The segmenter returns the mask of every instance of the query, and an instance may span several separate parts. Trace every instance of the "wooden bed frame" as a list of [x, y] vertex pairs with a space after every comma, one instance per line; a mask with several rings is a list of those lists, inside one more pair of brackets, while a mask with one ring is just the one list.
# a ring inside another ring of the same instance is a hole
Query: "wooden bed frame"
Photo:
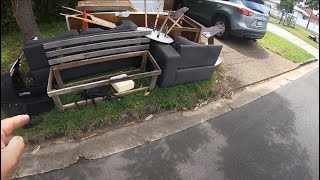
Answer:
[[[67, 109], [83, 105], [90, 101], [83, 100], [76, 103], [72, 103], [63, 105], [59, 97], [61, 95], [85, 90], [97, 87], [108, 85], [119, 82], [128, 80], [132, 80], [151, 77], [151, 80], [149, 86], [137, 88], [123, 92], [113, 94], [116, 96], [122, 96], [133, 93], [146, 90], [150, 91], [155, 88], [155, 86], [158, 76], [162, 73], [160, 68], [152, 56], [148, 51], [140, 51], [136, 52], [132, 52], [114, 55], [106, 56], [99, 58], [88, 60], [84, 60], [62, 64], [51, 66], [48, 81], [47, 92], [48, 96], [52, 98], [55, 104], [59, 111], [64, 111]], [[112, 74], [105, 75], [97, 77], [74, 82], [65, 84], [62, 79], [59, 71], [65, 69], [96, 63], [108, 61], [112, 61], [132, 57], [142, 56], [142, 60], [140, 69], [137, 69], [123, 72], [119, 72]], [[154, 69], [153, 71], [146, 72], [146, 67], [147, 61], [150, 61]], [[109, 79], [112, 77], [123, 73], [129, 75], [119, 79]], [[52, 87], [53, 79], [55, 79], [58, 85], [58, 89], [53, 89]], [[103, 100], [103, 97], [98, 97], [93, 100], [98, 101]]]

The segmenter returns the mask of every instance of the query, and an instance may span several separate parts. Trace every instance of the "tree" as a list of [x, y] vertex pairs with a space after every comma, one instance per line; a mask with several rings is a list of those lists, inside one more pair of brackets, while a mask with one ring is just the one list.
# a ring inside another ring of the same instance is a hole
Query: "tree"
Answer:
[[281, 0], [279, 5], [278, 8], [279, 9], [282, 11], [282, 15], [279, 23], [280, 24], [282, 20], [285, 13], [292, 13], [294, 7], [296, 3], [296, 0]]
[[14, 15], [19, 28], [21, 31], [23, 37], [23, 41], [25, 42], [34, 38], [35, 37], [39, 37], [41, 34], [38, 28], [37, 24], [35, 20], [34, 14], [32, 8], [32, 4], [31, 0], [13, 0], [12, 3]]
[[308, 29], [309, 24], [312, 17], [313, 12], [314, 10], [318, 10], [319, 8], [319, 1], [317, 0], [308, 0], [304, 3], [307, 5], [308, 5], [308, 9], [312, 10], [311, 11], [310, 16], [308, 20], [308, 22], [306, 28]]

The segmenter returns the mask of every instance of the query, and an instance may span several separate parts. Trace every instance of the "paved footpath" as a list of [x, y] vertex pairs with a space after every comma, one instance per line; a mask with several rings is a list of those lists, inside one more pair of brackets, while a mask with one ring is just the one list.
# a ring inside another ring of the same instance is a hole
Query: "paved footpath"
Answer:
[[316, 48], [306, 42], [289, 32], [279, 27], [278, 26], [271, 23], [268, 23], [268, 25], [267, 30], [273, 33], [277, 34], [295, 44], [302, 48], [311, 54], [318, 59], [319, 59], [319, 49]]

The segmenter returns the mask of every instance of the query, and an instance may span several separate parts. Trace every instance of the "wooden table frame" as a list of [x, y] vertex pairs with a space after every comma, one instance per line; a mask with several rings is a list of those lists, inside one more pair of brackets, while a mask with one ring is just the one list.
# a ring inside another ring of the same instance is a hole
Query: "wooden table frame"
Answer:
[[[149, 51], [140, 51], [136, 52], [133, 52], [113, 55], [83, 60], [74, 62], [67, 63], [51, 66], [48, 79], [47, 92], [48, 96], [52, 98], [55, 104], [59, 111], [64, 111], [67, 109], [87, 104], [92, 102], [84, 100], [76, 103], [71, 103], [63, 105], [59, 97], [59, 95], [75, 92], [77, 92], [93, 88], [128, 80], [132, 80], [144, 78], [151, 77], [151, 80], [149, 86], [137, 88], [123, 92], [113, 94], [116, 96], [122, 96], [136, 92], [149, 90], [149, 91], [155, 88], [156, 82], [158, 77], [162, 72], [160, 68]], [[141, 65], [140, 69], [138, 69], [106, 75], [65, 84], [62, 79], [59, 71], [65, 69], [86, 65], [91, 64], [122, 59], [132, 57], [139, 57], [140, 55], [142, 58]], [[150, 61], [153, 66], [154, 70], [146, 72], [146, 67], [147, 61]], [[109, 78], [120, 74], [127, 74], [128, 76], [118, 79], [111, 79]], [[53, 78], [57, 81], [58, 89], [53, 89], [52, 86]], [[102, 96], [94, 99], [96, 101], [104, 100]]]

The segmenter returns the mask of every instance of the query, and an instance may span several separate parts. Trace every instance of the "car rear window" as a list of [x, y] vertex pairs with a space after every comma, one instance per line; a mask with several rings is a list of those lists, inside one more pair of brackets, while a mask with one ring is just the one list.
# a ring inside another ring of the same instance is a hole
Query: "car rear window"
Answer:
[[242, 3], [247, 7], [258, 12], [263, 13], [261, 14], [266, 14], [268, 13], [267, 8], [264, 4], [265, 3], [261, 0], [242, 0]]

